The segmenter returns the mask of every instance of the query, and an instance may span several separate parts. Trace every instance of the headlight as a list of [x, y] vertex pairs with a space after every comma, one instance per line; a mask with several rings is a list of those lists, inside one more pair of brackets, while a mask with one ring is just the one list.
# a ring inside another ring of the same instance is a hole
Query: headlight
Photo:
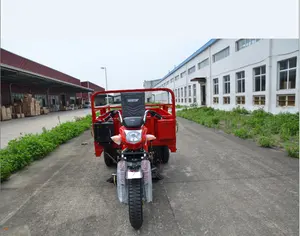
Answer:
[[138, 143], [141, 141], [142, 131], [143, 130], [125, 130], [126, 137], [126, 141], [133, 144]]

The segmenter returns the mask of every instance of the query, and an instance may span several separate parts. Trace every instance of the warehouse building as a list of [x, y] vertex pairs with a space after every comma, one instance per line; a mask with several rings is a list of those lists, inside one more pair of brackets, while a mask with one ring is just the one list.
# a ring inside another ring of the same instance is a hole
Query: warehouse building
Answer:
[[[153, 87], [167, 87], [174, 91], [176, 98], [176, 104], [187, 105], [207, 106], [223, 110], [230, 110], [238, 106], [246, 108], [248, 110], [254, 110], [260, 108], [275, 114], [281, 112], [290, 112], [294, 113], [299, 111], [299, 83], [299, 39], [212, 39], [165, 76]], [[156, 101], [163, 101], [170, 102], [166, 93], [158, 92], [153, 92]]]
[[7, 107], [12, 106], [15, 102], [23, 99], [26, 94], [32, 94], [33, 98], [39, 102], [41, 107], [47, 107], [51, 111], [67, 110], [81, 107], [85, 98], [86, 98], [88, 93], [100, 90], [104, 90], [103, 88], [87, 81], [88, 84], [92, 84], [92, 86], [87, 85], [86, 82], [82, 82], [78, 79], [38, 63], [20, 56], [1, 48], [1, 106], [5, 106]]

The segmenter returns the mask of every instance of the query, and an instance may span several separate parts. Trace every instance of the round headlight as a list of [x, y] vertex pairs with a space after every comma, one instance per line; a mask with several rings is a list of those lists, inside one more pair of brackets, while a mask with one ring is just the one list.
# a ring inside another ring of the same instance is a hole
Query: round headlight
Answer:
[[137, 143], [141, 141], [141, 136], [142, 132], [141, 130], [137, 130], [131, 131], [132, 130], [127, 130], [126, 132], [125, 130], [126, 136], [126, 140], [130, 143]]

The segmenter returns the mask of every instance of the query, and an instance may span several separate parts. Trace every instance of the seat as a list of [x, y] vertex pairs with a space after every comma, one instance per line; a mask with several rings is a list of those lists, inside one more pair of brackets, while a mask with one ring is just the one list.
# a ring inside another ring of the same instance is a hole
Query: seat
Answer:
[[128, 128], [138, 128], [142, 126], [144, 124], [143, 120], [145, 112], [145, 93], [143, 92], [124, 92], [126, 93], [121, 93], [122, 117], [123, 119], [123, 125]]

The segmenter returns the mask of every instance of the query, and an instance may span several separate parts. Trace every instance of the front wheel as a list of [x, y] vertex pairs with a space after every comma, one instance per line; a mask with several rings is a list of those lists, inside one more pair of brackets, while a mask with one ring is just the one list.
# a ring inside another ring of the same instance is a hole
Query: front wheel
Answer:
[[130, 222], [133, 228], [137, 230], [137, 229], [141, 228], [141, 227], [143, 223], [143, 217], [142, 198], [142, 192], [143, 194], [142, 187], [142, 180], [140, 179], [131, 179], [129, 180], [128, 181], [128, 198], [129, 212], [129, 216]]

